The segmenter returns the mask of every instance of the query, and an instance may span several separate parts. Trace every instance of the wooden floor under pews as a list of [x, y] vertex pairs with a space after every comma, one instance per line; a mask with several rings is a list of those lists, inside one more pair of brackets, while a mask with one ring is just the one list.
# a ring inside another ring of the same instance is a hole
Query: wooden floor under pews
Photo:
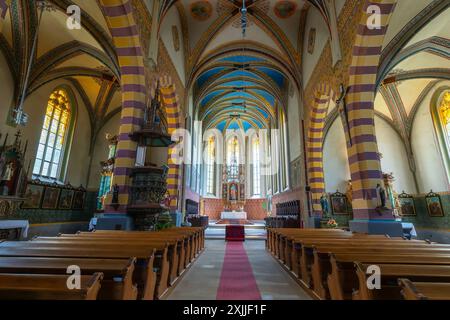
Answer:
[[[450, 245], [434, 243], [420, 240], [407, 240], [400, 238], [392, 238], [382, 235], [374, 235], [356, 234], [338, 229], [325, 229], [269, 228], [267, 234], [266, 248], [313, 298], [326, 300], [450, 300]], [[375, 279], [374, 272], [379, 272], [379, 287]]]
[[[62, 300], [134, 300], [138, 299], [149, 300], [159, 299], [165, 295], [203, 250], [205, 245], [204, 228], [185, 227], [167, 229], [157, 232], [107, 231], [81, 232], [74, 234], [62, 234], [57, 237], [37, 237], [29, 241], [0, 241], [0, 300], [20, 299], [43, 300], [53, 299]], [[79, 284], [75, 289], [71, 288], [70, 275], [68, 271], [74, 270], [74, 266], [81, 272]]]

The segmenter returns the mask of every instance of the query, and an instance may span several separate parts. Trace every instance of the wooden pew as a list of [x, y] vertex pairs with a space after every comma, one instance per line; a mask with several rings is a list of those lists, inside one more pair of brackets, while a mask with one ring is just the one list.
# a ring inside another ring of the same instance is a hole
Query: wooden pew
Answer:
[[137, 287], [133, 283], [133, 273], [135, 268], [136, 258], [124, 259], [83, 259], [75, 258], [71, 259], [65, 258], [45, 258], [41, 257], [37, 258], [23, 257], [0, 257], [0, 273], [27, 274], [36, 274], [67, 275], [67, 267], [74, 265], [80, 267], [81, 275], [91, 275], [96, 272], [100, 272], [104, 275], [101, 288], [97, 299], [106, 300], [137, 300]]
[[81, 288], [70, 290], [67, 286], [68, 275], [22, 274], [12, 274], [2, 273], [0, 276], [0, 300], [96, 300], [101, 286], [101, 281], [103, 277], [103, 273], [98, 273], [88, 276], [81, 276]]
[[441, 283], [419, 282], [412, 282], [408, 279], [398, 279], [399, 284], [402, 289], [401, 292], [405, 300], [450, 300], [450, 283]]
[[[156, 249], [128, 248], [117, 247], [113, 248], [99, 248], [91, 246], [86, 248], [61, 246], [57, 247], [41, 247], [24, 246], [20, 247], [20, 245], [5, 247], [4, 242], [0, 244], [0, 257], [42, 257], [65, 258], [83, 258], [106, 259], [128, 259], [135, 256], [137, 260], [133, 280], [137, 284], [138, 290], [138, 299], [153, 300], [155, 297], [155, 292], [157, 276], [154, 270]], [[167, 253], [167, 247], [160, 255], [159, 260], [163, 264], [159, 266], [160, 273], [164, 265], [168, 265], [166, 261]], [[159, 289], [162, 290], [167, 285], [167, 281], [161, 281]], [[21, 242], [24, 243], [34, 243], [32, 242]]]
[[402, 298], [401, 289], [397, 279], [407, 276], [409, 280], [420, 282], [429, 282], [450, 283], [450, 265], [428, 265], [396, 264], [377, 264], [380, 270], [381, 289], [370, 290], [367, 285], [367, 280], [370, 275], [366, 273], [371, 264], [355, 263], [357, 277], [359, 281], [358, 290], [354, 292], [353, 298], [356, 300], [373, 300], [377, 299], [388, 300], [398, 300]]
[[351, 300], [353, 291], [359, 287], [359, 282], [356, 273], [355, 262], [367, 264], [401, 264], [424, 265], [450, 265], [450, 254], [437, 254], [432, 252], [416, 254], [412, 252], [403, 254], [391, 253], [388, 252], [384, 253], [375, 254], [371, 253], [348, 253], [342, 254], [334, 253], [330, 253], [331, 272], [328, 276], [327, 281], [331, 299], [336, 300]]
[[328, 287], [327, 281], [329, 272], [331, 272], [331, 266], [329, 252], [338, 253], [375, 253], [373, 254], [384, 253], [398, 254], [402, 255], [411, 253], [412, 248], [422, 249], [425, 254], [430, 253], [427, 249], [440, 250], [440, 253], [450, 253], [450, 246], [443, 245], [441, 246], [434, 246], [428, 243], [413, 242], [405, 241], [381, 241], [377, 242], [360, 240], [357, 241], [342, 243], [337, 242], [327, 246], [319, 243], [312, 244], [307, 242], [303, 243], [301, 264], [301, 269], [303, 273], [307, 273], [306, 276], [302, 274], [303, 278], [312, 281], [307, 284], [312, 285], [313, 290], [321, 299], [325, 299], [329, 298]]
[[[151, 248], [154, 244], [163, 245], [167, 243], [163, 240], [141, 239], [128, 238], [130, 239], [116, 239], [112, 237], [104, 238], [97, 238], [73, 236], [68, 236], [66, 237], [37, 237], [31, 241], [43, 244], [51, 244], [55, 243], [66, 244], [80, 244], [85, 245], [90, 244], [93, 246], [97, 246], [97, 244], [103, 245], [120, 246], [124, 245], [128, 246], [141, 245]], [[168, 285], [171, 286], [178, 276], [180, 263], [179, 264], [180, 255], [184, 258], [184, 248], [180, 242], [176, 240], [172, 240], [168, 242], [168, 258], [170, 270], [168, 280]]]

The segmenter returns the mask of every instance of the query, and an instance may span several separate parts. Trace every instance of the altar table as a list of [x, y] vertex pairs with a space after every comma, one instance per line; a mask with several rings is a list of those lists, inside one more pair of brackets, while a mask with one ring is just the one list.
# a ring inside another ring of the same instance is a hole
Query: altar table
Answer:
[[247, 220], [247, 213], [245, 212], [222, 212], [221, 215], [221, 219], [239, 220]]

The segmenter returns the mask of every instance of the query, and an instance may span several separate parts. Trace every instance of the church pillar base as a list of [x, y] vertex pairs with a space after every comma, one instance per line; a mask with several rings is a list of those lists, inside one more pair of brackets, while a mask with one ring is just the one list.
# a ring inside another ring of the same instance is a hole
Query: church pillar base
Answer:
[[134, 222], [132, 217], [126, 214], [110, 213], [104, 213], [96, 215], [97, 220], [96, 227], [97, 230], [134, 230]]
[[377, 235], [388, 235], [391, 237], [403, 237], [403, 230], [402, 223], [398, 221], [392, 220], [372, 220], [357, 219], [349, 221], [350, 231], [357, 233], [361, 233]]

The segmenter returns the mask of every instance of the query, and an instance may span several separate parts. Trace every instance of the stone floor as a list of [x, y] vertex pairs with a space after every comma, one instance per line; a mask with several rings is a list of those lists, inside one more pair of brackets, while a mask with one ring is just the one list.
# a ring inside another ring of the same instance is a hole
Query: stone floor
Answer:
[[[220, 281], [222, 266], [224, 259], [226, 244], [224, 240], [207, 240], [205, 250], [184, 275], [181, 280], [165, 298], [168, 300], [215, 300]], [[244, 246], [248, 256], [259, 291], [263, 300], [309, 300], [310, 298], [290, 276], [266, 250], [264, 241], [256, 240], [249, 240], [245, 242]]]

